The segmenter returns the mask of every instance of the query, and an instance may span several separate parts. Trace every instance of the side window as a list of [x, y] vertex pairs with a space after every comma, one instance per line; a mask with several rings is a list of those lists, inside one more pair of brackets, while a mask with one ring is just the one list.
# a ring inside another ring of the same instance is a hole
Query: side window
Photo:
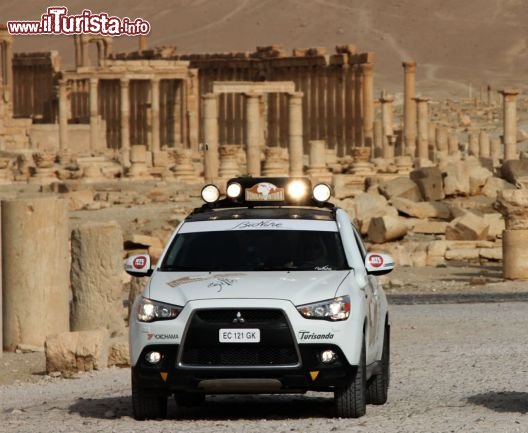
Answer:
[[352, 228], [354, 233], [355, 239], [360, 251], [361, 255], [363, 259], [364, 260], [367, 254], [367, 252], [362, 240], [362, 239], [354, 225], [352, 223]]

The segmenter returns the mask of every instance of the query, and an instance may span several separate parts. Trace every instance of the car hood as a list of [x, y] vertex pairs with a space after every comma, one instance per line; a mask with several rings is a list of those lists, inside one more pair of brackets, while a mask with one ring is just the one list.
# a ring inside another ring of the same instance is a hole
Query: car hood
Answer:
[[278, 299], [289, 300], [295, 305], [299, 305], [333, 298], [338, 288], [345, 278], [351, 273], [348, 269], [341, 271], [288, 271], [242, 272], [214, 272], [210, 273], [196, 272], [189, 273], [177, 272], [155, 272], [152, 277], [149, 286], [148, 296], [152, 299], [176, 305], [183, 305], [192, 300], [241, 298], [252, 299]]

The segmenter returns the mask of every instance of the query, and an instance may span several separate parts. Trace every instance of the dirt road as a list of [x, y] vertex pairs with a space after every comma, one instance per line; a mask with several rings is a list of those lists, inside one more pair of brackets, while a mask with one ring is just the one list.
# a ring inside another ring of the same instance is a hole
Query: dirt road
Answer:
[[41, 433], [62, 432], [211, 432], [382, 432], [528, 432], [528, 347], [526, 335], [528, 328], [527, 303], [505, 303], [499, 304], [427, 305], [393, 306], [392, 381], [388, 405], [379, 407], [369, 406], [367, 416], [357, 420], [333, 419], [331, 394], [296, 396], [227, 396], [209, 397], [203, 407], [182, 410], [170, 401], [167, 421], [136, 422], [131, 417], [128, 369], [114, 369], [82, 375], [75, 379], [43, 379], [40, 383], [0, 386], [0, 432]]

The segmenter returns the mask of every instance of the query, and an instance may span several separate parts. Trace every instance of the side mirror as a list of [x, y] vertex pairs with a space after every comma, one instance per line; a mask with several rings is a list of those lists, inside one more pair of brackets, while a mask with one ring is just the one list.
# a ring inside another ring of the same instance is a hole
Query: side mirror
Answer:
[[151, 260], [150, 256], [145, 254], [139, 255], [134, 255], [127, 258], [125, 265], [125, 271], [130, 275], [136, 277], [141, 277], [148, 276], [152, 275], [153, 271], [151, 268]]
[[377, 276], [386, 274], [390, 272], [394, 269], [394, 259], [390, 255], [382, 253], [368, 253], [365, 259], [365, 267], [368, 274]]

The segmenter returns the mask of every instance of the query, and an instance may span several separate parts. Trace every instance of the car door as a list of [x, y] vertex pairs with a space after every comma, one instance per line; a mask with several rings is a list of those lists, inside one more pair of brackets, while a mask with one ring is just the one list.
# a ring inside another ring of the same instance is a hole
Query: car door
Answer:
[[[378, 282], [375, 276], [367, 274], [368, 283], [365, 292], [367, 297], [368, 313], [368, 325], [369, 329], [368, 336], [368, 340], [367, 344], [370, 350], [370, 354], [375, 354], [378, 346], [378, 340], [381, 331], [379, 321], [380, 323], [380, 315], [381, 303], [379, 290], [380, 290]], [[353, 226], [354, 235], [364, 262], [367, 254], [367, 251], [364, 245], [361, 237], [356, 228]]]

